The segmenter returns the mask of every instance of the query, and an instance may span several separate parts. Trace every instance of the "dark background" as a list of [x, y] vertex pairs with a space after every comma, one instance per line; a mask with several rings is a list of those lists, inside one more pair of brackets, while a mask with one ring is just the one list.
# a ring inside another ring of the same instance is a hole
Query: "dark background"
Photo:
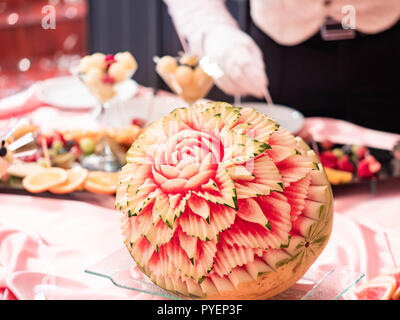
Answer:
[[[140, 84], [158, 89], [168, 89], [155, 71], [153, 56], [176, 55], [182, 48], [163, 0], [0, 0], [0, 49], [0, 88], [0, 98], [19, 92], [39, 80], [69, 74], [69, 65], [84, 55], [95, 52], [113, 53], [126, 50], [132, 52], [138, 61], [139, 67], [133, 78]], [[226, 0], [227, 8], [243, 30], [253, 37], [264, 53], [270, 82], [269, 89], [275, 103], [290, 106], [299, 110], [306, 116], [320, 116], [344, 119], [360, 125], [380, 130], [400, 133], [400, 82], [398, 78], [400, 67], [400, 22], [390, 29], [375, 35], [365, 35], [358, 33], [357, 39], [338, 41], [322, 41], [319, 32], [305, 42], [291, 47], [281, 46], [267, 36], [252, 23], [249, 13], [249, 0]], [[44, 30], [41, 25], [43, 15], [42, 8], [50, 3], [56, 8], [57, 26], [55, 30]], [[224, 95], [215, 85], [206, 98], [233, 102], [233, 97]], [[30, 67], [26, 70], [21, 70], [19, 62], [29, 59]], [[242, 101], [255, 101], [253, 97], [242, 97]]]
[[[400, 133], [400, 83], [397, 79], [399, 75], [393, 69], [400, 69], [400, 23], [391, 29], [376, 35], [364, 35], [357, 32], [357, 38], [352, 40], [332, 41], [322, 41], [319, 32], [303, 43], [292, 47], [281, 46], [270, 39], [251, 22], [248, 0], [227, 0], [226, 5], [232, 15], [238, 22], [240, 27], [254, 38], [265, 55], [270, 83], [269, 89], [276, 103], [297, 108], [307, 116], [322, 116], [343, 119], [364, 126], [380, 130]], [[174, 55], [182, 49], [169, 15], [167, 7], [162, 0], [89, 0], [89, 47], [91, 52], [99, 51], [103, 52], [127, 50], [133, 53], [138, 60], [139, 68], [134, 77], [140, 84], [155, 88], [168, 89], [154, 70], [153, 56]], [[226, 95], [215, 86], [206, 98], [233, 102], [233, 97]], [[242, 101], [256, 101], [254, 97], [242, 97]]]

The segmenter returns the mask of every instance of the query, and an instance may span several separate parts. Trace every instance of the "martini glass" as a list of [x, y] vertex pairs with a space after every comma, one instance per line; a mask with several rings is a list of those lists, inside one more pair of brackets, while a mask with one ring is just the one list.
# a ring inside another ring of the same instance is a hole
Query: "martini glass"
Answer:
[[70, 69], [71, 74], [77, 77], [85, 86], [91, 94], [95, 99], [96, 103], [91, 112], [93, 118], [101, 129], [104, 129], [106, 126], [106, 119], [105, 115], [106, 111], [114, 102], [117, 103], [118, 101], [118, 94], [119, 88], [123, 86], [134, 74], [136, 70], [131, 70], [127, 71], [127, 75], [125, 80], [117, 83], [106, 77], [103, 79], [92, 79], [86, 74], [79, 71], [78, 66], [75, 66]]
[[[173, 92], [174, 92], [190, 105], [205, 97], [214, 85], [214, 77], [216, 76], [215, 71], [216, 65], [211, 66], [211, 61], [206, 57], [199, 57], [199, 55], [193, 54], [186, 38], [182, 35], [177, 27], [173, 18], [172, 17], [172, 22], [180, 43], [184, 51], [180, 53], [178, 57], [167, 56], [161, 57], [154, 57], [153, 59], [156, 64], [156, 71]], [[204, 34], [201, 40], [202, 46], [204, 48]]]
[[90, 170], [98, 170], [111, 172], [118, 171], [122, 164], [119, 157], [117, 155], [112, 142], [107, 134], [107, 118], [106, 111], [115, 103], [117, 106], [120, 102], [118, 96], [119, 87], [121, 86], [132, 77], [136, 70], [135, 68], [126, 71], [126, 76], [124, 80], [119, 82], [116, 82], [106, 74], [101, 74], [95, 77], [89, 72], [84, 73], [79, 71], [79, 66], [73, 66], [70, 71], [75, 76], [83, 83], [95, 99], [97, 102], [90, 114], [99, 131], [101, 131], [101, 136], [96, 147], [97, 152], [84, 158], [81, 162], [82, 166]]
[[187, 104], [192, 104], [206, 96], [214, 84], [213, 75], [209, 73], [209, 70], [204, 68], [204, 63], [202, 63], [203, 58], [200, 59], [197, 55], [193, 55], [186, 53], [184, 53], [176, 57], [169, 56], [159, 57], [154, 57], [153, 59], [156, 64], [156, 71], [171, 90], [183, 99]]

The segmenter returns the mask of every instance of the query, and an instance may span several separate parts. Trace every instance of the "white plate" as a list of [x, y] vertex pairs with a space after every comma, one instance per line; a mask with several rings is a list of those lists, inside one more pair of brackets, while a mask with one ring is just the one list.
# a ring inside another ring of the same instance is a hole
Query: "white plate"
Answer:
[[[98, 103], [83, 83], [75, 76], [68, 76], [64, 77], [60, 77], [46, 80], [40, 85], [38, 92], [38, 98], [42, 101], [52, 106], [64, 109], [88, 109], [93, 107]], [[118, 99], [122, 101], [128, 100], [136, 94], [138, 90], [138, 85], [134, 80], [130, 79], [116, 86]]]
[[304, 124], [304, 115], [295, 109], [286, 106], [280, 105], [274, 105], [272, 106], [265, 103], [255, 102], [249, 102], [247, 103], [241, 103], [241, 107], [251, 107], [269, 116], [275, 120], [284, 128], [288, 130], [293, 133], [296, 133], [300, 131]]
[[[139, 118], [146, 119], [149, 117], [150, 122], [154, 121], [169, 113], [176, 108], [183, 107], [188, 105], [185, 101], [178, 97], [170, 96], [155, 96], [154, 98], [150, 95], [145, 95], [143, 96], [134, 97], [120, 104], [118, 103], [113, 103], [110, 108], [106, 110], [108, 124], [112, 126], [117, 127], [130, 124], [132, 118]], [[276, 120], [282, 127], [293, 133], [297, 133], [303, 127], [304, 121], [304, 116], [297, 110], [285, 106], [277, 105], [272, 106], [262, 103], [255, 102], [253, 103], [242, 103], [241, 107], [252, 107]]]
[[149, 94], [148, 95], [136, 96], [122, 103], [115, 102], [109, 105], [111, 106], [106, 111], [106, 118], [109, 125], [114, 127], [118, 127], [130, 124], [133, 117], [134, 118], [149, 119], [149, 122], [152, 122], [167, 114], [176, 108], [183, 107], [188, 105], [185, 101], [178, 97], [162, 95], [160, 96], [153, 96]]

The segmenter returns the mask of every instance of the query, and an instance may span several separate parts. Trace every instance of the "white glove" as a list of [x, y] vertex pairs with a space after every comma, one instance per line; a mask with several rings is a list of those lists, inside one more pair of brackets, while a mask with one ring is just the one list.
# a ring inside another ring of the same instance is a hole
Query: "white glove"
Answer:
[[226, 93], [230, 95], [245, 95], [250, 94], [258, 97], [262, 97], [268, 84], [268, 82], [263, 61], [262, 53], [253, 40], [246, 34], [240, 30], [236, 22], [229, 13], [223, 0], [164, 0], [168, 6], [169, 10], [179, 34], [184, 38], [188, 39], [191, 51], [202, 56], [206, 55], [224, 71], [225, 76], [215, 80], [216, 84]]
[[250, 36], [236, 28], [231, 26], [224, 26], [222, 25], [208, 31], [203, 42], [204, 48], [203, 54], [209, 57], [212, 62], [214, 62], [224, 71], [225, 75], [215, 80], [218, 87], [226, 93], [230, 95], [251, 95], [262, 98], [268, 85], [268, 80], [266, 75], [262, 52]]

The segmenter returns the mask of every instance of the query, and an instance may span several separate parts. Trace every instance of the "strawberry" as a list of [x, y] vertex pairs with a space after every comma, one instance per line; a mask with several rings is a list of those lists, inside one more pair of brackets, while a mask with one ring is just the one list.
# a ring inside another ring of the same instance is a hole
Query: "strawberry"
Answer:
[[115, 79], [112, 77], [108, 75], [106, 75], [102, 80], [103, 83], [109, 84], [113, 84], [115, 83]]
[[334, 145], [330, 140], [327, 139], [323, 141], [322, 140], [321, 145], [322, 149], [327, 150], [328, 150], [332, 149]]
[[53, 140], [60, 141], [61, 141], [63, 145], [66, 145], [66, 140], [63, 136], [62, 133], [58, 132], [60, 131], [55, 131], [53, 135]]
[[140, 127], [144, 127], [145, 123], [145, 120], [144, 120], [140, 118], [132, 118], [131, 123], [131, 125], [135, 125]]
[[78, 145], [75, 145], [71, 147], [70, 152], [71, 153], [78, 157], [80, 157], [82, 154], [82, 152]]
[[359, 177], [366, 178], [371, 177], [381, 169], [381, 165], [371, 154], [360, 161], [358, 165], [358, 173]]
[[38, 158], [38, 154], [36, 152], [35, 154], [23, 157], [22, 160], [22, 161], [27, 162], [36, 162]]
[[115, 56], [112, 54], [108, 54], [105, 58], [106, 66], [107, 70], [111, 65], [112, 64], [116, 62]]
[[355, 168], [348, 155], [343, 155], [337, 162], [337, 166], [339, 170], [341, 170], [349, 172], [354, 172]]
[[320, 155], [320, 159], [323, 166], [334, 169], [337, 167], [337, 160], [338, 160], [336, 156], [332, 151], [326, 150], [327, 151], [323, 151]]

